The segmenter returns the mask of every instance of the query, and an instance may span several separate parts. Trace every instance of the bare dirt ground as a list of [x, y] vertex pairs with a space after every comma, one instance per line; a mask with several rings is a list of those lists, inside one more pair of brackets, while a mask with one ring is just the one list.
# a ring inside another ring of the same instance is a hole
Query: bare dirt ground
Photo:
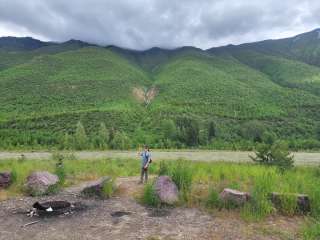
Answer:
[[[193, 151], [189, 150], [179, 151], [165, 151], [154, 150], [152, 153], [153, 158], [157, 160], [172, 160], [182, 158], [187, 160], [200, 161], [217, 161], [240, 162], [251, 162], [250, 155], [254, 155], [254, 152], [240, 151], [211, 151], [197, 150]], [[88, 159], [111, 158], [137, 158], [137, 151], [80, 151], [78, 152], [63, 152], [68, 154], [72, 154], [79, 159]], [[0, 152], [0, 159], [19, 159], [22, 155], [27, 159], [49, 159], [53, 156], [51, 152], [42, 152]], [[293, 153], [296, 165], [320, 165], [320, 152], [295, 152]]]
[[[143, 185], [138, 185], [138, 178], [131, 177], [117, 179], [118, 191], [116, 196], [108, 200], [84, 199], [78, 196], [79, 187], [72, 187], [54, 196], [38, 198], [27, 197], [12, 199], [0, 202], [0, 240], [18, 240], [31, 239], [38, 240], [42, 239], [51, 240], [59, 239], [78, 240], [89, 239], [100, 240], [123, 240], [139, 239], [152, 240], [164, 239], [168, 240], [187, 239], [193, 240], [210, 239], [242, 240], [299, 239], [297, 233], [304, 220], [300, 217], [291, 217], [275, 216], [259, 223], [248, 223], [240, 219], [239, 213], [225, 211], [209, 213], [195, 208], [169, 208], [158, 210], [149, 209], [139, 204], [135, 197], [142, 189]], [[87, 207], [69, 215], [45, 217], [27, 217], [24, 211], [30, 208], [33, 203], [38, 200], [54, 200], [65, 200], [73, 202], [80, 202]], [[23, 227], [26, 223], [40, 221], [35, 224]], [[118, 215], [119, 210], [124, 214]]]

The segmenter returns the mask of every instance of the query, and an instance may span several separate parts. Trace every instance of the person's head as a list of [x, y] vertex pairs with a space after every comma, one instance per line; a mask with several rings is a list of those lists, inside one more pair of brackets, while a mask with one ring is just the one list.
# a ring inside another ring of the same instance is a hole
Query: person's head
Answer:
[[144, 145], [144, 149], [145, 151], [149, 151], [149, 149], [148, 145]]

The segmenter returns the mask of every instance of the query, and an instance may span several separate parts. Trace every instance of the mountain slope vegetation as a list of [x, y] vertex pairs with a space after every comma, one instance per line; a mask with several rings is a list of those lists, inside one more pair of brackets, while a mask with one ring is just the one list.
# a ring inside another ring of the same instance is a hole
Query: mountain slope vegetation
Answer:
[[79, 126], [85, 128], [85, 133], [81, 131], [85, 145], [81, 148], [123, 148], [136, 147], [144, 143], [160, 148], [167, 147], [181, 148], [192, 147], [249, 149], [259, 142], [274, 140], [286, 141], [292, 149], [311, 149], [320, 148], [320, 70], [318, 66], [320, 39], [317, 30], [291, 38], [266, 41], [236, 46], [229, 46], [204, 50], [191, 47], [184, 47], [172, 50], [156, 48], [143, 51], [124, 49], [115, 46], [101, 47], [74, 40], [63, 43], [47, 43], [28, 38], [0, 38], [0, 148], [76, 148]]

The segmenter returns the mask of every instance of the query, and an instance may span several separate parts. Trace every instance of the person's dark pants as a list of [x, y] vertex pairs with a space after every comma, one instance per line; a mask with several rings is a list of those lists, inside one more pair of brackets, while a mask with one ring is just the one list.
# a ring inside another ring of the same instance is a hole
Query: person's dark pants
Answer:
[[141, 182], [143, 182], [143, 178], [144, 178], [146, 183], [148, 180], [148, 168], [143, 168], [142, 166], [141, 171], [141, 180], [140, 178]]

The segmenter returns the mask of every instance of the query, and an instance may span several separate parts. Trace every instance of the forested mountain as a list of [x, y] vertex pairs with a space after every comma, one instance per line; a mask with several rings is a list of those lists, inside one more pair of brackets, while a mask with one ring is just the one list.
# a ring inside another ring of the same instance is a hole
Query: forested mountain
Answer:
[[291, 148], [300, 149], [320, 148], [320, 29], [290, 38], [237, 45], [232, 45], [204, 50], [192, 47], [184, 47], [173, 49], [152, 48], [144, 51], [139, 51], [110, 46], [104, 47], [73, 40], [63, 43], [43, 42], [30, 38], [16, 38], [12, 37], [0, 38], [0, 147], [5, 148], [41, 148], [55, 147], [64, 148], [121, 148], [136, 147], [146, 142], [153, 147], [193, 147], [251, 149], [257, 142], [279, 140], [287, 142]]

